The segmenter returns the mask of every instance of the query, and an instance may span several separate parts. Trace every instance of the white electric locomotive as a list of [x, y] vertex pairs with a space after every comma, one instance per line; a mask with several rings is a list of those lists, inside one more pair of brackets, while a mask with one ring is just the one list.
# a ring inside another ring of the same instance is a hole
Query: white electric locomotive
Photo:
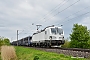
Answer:
[[62, 28], [60, 27], [55, 26], [53, 25], [54, 26], [49, 26], [44, 29], [40, 31], [38, 31], [32, 35], [32, 41], [31, 39], [32, 45], [33, 46], [44, 46], [48, 47], [55, 46], [59, 46], [65, 43], [64, 36], [64, 32]]

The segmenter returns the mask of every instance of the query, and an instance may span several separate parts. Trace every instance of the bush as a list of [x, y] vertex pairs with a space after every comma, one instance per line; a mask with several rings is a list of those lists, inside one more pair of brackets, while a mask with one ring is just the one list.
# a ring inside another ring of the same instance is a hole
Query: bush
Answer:
[[89, 47], [87, 48], [90, 48], [90, 39], [88, 42]]
[[1, 49], [1, 54], [2, 60], [16, 60], [17, 58], [14, 47], [12, 46], [2, 46]]
[[3, 40], [0, 36], [0, 48], [3, 44]]
[[6, 45], [10, 45], [10, 43], [9, 39], [5, 38], [4, 41], [5, 46]]
[[3, 45], [10, 45], [10, 42], [8, 38], [0, 37], [0, 47]]
[[72, 29], [72, 33], [70, 35], [70, 41], [71, 39], [70, 46], [72, 48], [88, 48], [89, 46], [88, 42], [90, 38], [90, 34], [86, 26], [75, 24], [74, 25]]
[[62, 45], [62, 47], [67, 48], [71, 47], [70, 46], [70, 41], [66, 40], [65, 41], [64, 45]]

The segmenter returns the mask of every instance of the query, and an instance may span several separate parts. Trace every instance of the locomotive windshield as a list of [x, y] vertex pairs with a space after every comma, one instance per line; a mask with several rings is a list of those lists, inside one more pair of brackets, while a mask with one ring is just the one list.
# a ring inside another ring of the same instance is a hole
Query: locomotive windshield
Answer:
[[51, 33], [54, 34], [61, 34], [59, 35], [63, 34], [63, 29], [57, 28], [51, 28]]
[[56, 34], [56, 29], [55, 28], [51, 28], [51, 32], [52, 34]]
[[57, 31], [59, 34], [63, 34], [63, 29], [58, 28]]

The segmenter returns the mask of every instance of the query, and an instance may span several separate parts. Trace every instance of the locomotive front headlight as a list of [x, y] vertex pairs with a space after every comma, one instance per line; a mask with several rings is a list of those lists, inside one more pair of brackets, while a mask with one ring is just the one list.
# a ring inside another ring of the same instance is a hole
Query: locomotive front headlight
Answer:
[[64, 40], [64, 37], [60, 37], [58, 38]]
[[64, 40], [64, 35], [62, 39]]

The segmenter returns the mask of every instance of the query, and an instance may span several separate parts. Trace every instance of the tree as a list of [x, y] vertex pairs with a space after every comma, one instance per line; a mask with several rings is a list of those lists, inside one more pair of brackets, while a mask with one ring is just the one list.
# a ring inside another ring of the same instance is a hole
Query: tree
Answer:
[[0, 46], [5, 45], [10, 45], [10, 42], [8, 38], [0, 37]]
[[5, 38], [4, 41], [5, 46], [6, 45], [10, 45], [10, 42], [8, 38]]
[[0, 46], [2, 46], [3, 41], [0, 39]]
[[4, 38], [0, 37], [0, 46], [4, 45], [3, 44], [3, 39]]
[[71, 38], [70, 47], [75, 48], [88, 48], [89, 44], [88, 46], [88, 40], [90, 39], [89, 32], [90, 31], [88, 31], [86, 26], [78, 25], [79, 24], [74, 24], [74, 27], [72, 29], [72, 34], [70, 34], [70, 40]]
[[68, 48], [70, 47], [70, 42], [68, 38], [66, 39], [65, 40], [64, 46], [63, 44], [61, 47]]
[[[89, 47], [90, 49], [90, 38], [88, 41]], [[89, 32], [89, 37], [90, 35], [90, 30], [88, 30]]]

